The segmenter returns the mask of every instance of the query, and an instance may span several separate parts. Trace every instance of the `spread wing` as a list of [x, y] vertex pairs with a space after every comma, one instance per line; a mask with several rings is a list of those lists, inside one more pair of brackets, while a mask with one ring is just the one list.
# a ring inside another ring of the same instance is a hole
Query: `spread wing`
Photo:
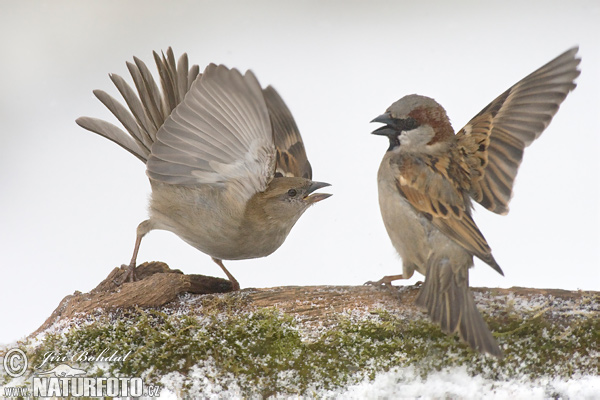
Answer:
[[264, 190], [274, 174], [275, 160], [275, 149], [269, 115], [260, 85], [252, 72], [248, 71], [243, 75], [237, 70], [211, 64], [206, 68], [201, 77], [195, 80], [186, 96], [165, 121], [156, 134], [156, 141], [152, 146], [147, 165], [147, 173], [150, 178], [169, 184], [192, 185], [207, 184], [221, 186], [236, 185], [245, 197], [249, 198], [257, 192]]
[[215, 65], [209, 65], [201, 76], [197, 65], [189, 67], [186, 53], [176, 62], [171, 47], [161, 56], [154, 52], [154, 57], [160, 78], [160, 89], [146, 65], [134, 56], [134, 63], [126, 63], [135, 84], [135, 90], [118, 75], [110, 75], [111, 79], [125, 100], [127, 108], [105, 92], [99, 90], [93, 92], [124, 126], [126, 132], [111, 123], [96, 118], [82, 117], [76, 120], [78, 124], [115, 142], [146, 163], [148, 176], [152, 179], [171, 184], [193, 185], [208, 184], [220, 186], [233, 185], [247, 198], [264, 189], [275, 173], [275, 147], [270, 118], [261, 87], [250, 70], [244, 76], [237, 70]]
[[[467, 174], [463, 166], [451, 162], [449, 157], [421, 156], [417, 157], [408, 155], [396, 155], [397, 172], [396, 185], [401, 195], [418, 211], [424, 214], [435, 226], [461, 246], [471, 253], [490, 265], [502, 275], [502, 271], [492, 256], [490, 247], [470, 215], [471, 204], [467, 196], [461, 194], [462, 181], [466, 179]], [[451, 176], [458, 177], [459, 180], [452, 179]]]
[[156, 138], [157, 131], [174, 108], [180, 103], [198, 75], [199, 69], [197, 65], [189, 67], [187, 54], [183, 54], [176, 63], [172, 49], [169, 47], [166, 53], [161, 56], [153, 52], [160, 78], [162, 93], [145, 63], [134, 56], [134, 63], [127, 62], [127, 66], [133, 79], [137, 92], [119, 75], [111, 74], [110, 78], [113, 82], [125, 100], [127, 108], [109, 94], [101, 90], [94, 90], [95, 96], [111, 111], [124, 127], [126, 132], [112, 123], [95, 118], [87, 117], [79, 117], [76, 122], [84, 128], [105, 137], [121, 146], [145, 163], [149, 157], [151, 147]]
[[280, 96], [273, 87], [269, 86], [263, 91], [266, 104], [269, 111], [273, 132], [273, 138], [275, 146], [277, 150], [276, 159], [276, 176], [286, 176], [303, 177], [308, 179], [312, 179], [312, 171], [311, 166], [308, 160], [301, 136], [292, 114]]
[[574, 80], [580, 73], [577, 67], [581, 60], [575, 56], [579, 48], [574, 48], [559, 56], [514, 85], [488, 105], [457, 134], [459, 148], [470, 168], [471, 180], [470, 194], [474, 200], [495, 213], [504, 214], [508, 213], [508, 204], [512, 196], [513, 185], [523, 156], [524, 149], [537, 139], [549, 124], [567, 94], [576, 87]]

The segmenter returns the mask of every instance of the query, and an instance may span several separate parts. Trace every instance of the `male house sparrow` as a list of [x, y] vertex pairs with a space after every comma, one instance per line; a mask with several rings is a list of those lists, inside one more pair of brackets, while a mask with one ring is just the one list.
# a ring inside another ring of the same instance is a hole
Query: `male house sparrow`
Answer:
[[87, 117], [78, 118], [76, 122], [84, 128], [112, 140], [144, 162], [152, 189], [149, 207], [150, 218], [139, 224], [133, 255], [124, 279], [133, 280], [139, 246], [144, 235], [155, 228], [171, 231], [189, 244], [212, 257], [228, 277], [234, 289], [239, 291], [239, 284], [224, 266], [222, 260], [238, 260], [268, 256], [281, 246], [295, 223], [308, 207], [331, 195], [312, 192], [330, 184], [312, 181], [312, 172], [299, 131], [289, 110], [276, 91], [270, 86], [263, 90], [252, 72], [248, 70], [243, 76], [238, 70], [210, 64], [201, 75], [197, 66], [188, 67], [187, 55], [183, 54], [176, 63], [170, 47], [165, 55], [154, 54], [162, 88], [161, 92], [145, 64], [137, 58], [127, 65], [135, 83], [138, 94], [118, 75], [109, 76], [127, 103], [129, 110], [105, 92], [97, 90], [93, 93], [122, 123], [128, 133], [105, 121]]
[[390, 284], [393, 280], [410, 278], [416, 270], [426, 277], [415, 304], [427, 310], [432, 320], [441, 325], [442, 330], [450, 334], [457, 333], [461, 339], [478, 351], [501, 357], [502, 352], [476, 307], [468, 286], [468, 269], [473, 266], [474, 255], [504, 275], [491, 253], [491, 249], [471, 216], [472, 199], [491, 211], [500, 214], [507, 214], [513, 185], [525, 148], [541, 135], [569, 92], [576, 87], [574, 80], [580, 73], [577, 67], [581, 60], [575, 56], [579, 48], [572, 48], [514, 85], [478, 113], [465, 127], [455, 134], [444, 109], [433, 99], [418, 95], [408, 95], [393, 103], [385, 112], [372, 121], [387, 124], [371, 133], [387, 136], [390, 144], [378, 171], [379, 202], [383, 220], [393, 245], [403, 259], [403, 274], [383, 278], [375, 284]]

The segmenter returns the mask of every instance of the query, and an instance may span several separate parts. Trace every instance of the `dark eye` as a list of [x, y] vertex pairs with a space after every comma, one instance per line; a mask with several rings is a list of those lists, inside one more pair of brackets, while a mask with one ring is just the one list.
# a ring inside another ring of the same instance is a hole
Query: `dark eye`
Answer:
[[402, 127], [403, 129], [401, 130], [406, 130], [406, 131], [414, 129], [418, 127], [417, 121], [413, 118], [411, 117], [407, 117], [409, 118], [403, 119]]
[[294, 189], [289, 189], [288, 192], [288, 196], [293, 197], [295, 197], [297, 195], [297, 191]]

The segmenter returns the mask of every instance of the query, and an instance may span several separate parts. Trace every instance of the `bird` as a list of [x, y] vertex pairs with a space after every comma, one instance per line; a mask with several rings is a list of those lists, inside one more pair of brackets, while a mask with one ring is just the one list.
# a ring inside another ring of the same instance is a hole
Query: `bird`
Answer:
[[272, 85], [263, 89], [251, 69], [243, 74], [236, 69], [210, 63], [201, 74], [198, 65], [189, 66], [187, 54], [183, 53], [176, 62], [173, 50], [169, 47], [165, 53], [152, 52], [160, 80], [160, 90], [147, 65], [137, 57], [126, 64], [135, 85], [135, 91], [120, 75], [110, 74], [110, 78], [124, 99], [127, 107], [103, 90], [94, 90], [94, 94], [112, 113], [126, 130], [99, 118], [81, 117], [75, 121], [79, 125], [114, 142], [135, 156], [145, 164], [152, 191], [149, 202], [149, 218], [138, 225], [133, 255], [130, 263], [121, 266], [128, 272], [116, 284], [134, 281], [137, 256], [142, 238], [149, 232], [156, 229], [170, 231], [192, 246], [211, 257], [230, 280], [233, 290], [240, 290], [239, 283], [223, 264], [223, 260], [241, 260], [268, 256], [282, 245], [295, 223], [310, 206], [332, 195], [314, 192], [331, 184], [312, 180], [312, 170], [300, 132], [288, 107]]
[[579, 75], [578, 46], [565, 52], [513, 85], [485, 107], [456, 134], [444, 108], [432, 98], [415, 94], [404, 96], [394, 103], [382, 114], [371, 121], [385, 124], [371, 133], [389, 138], [389, 146], [381, 162], [377, 175], [379, 205], [384, 224], [392, 243], [402, 260], [402, 274], [387, 276], [371, 284], [390, 286], [396, 279], [410, 279], [416, 270], [426, 277], [415, 300], [416, 306], [427, 311], [432, 321], [448, 334], [455, 334], [476, 351], [502, 358], [503, 353], [477, 308], [469, 287], [469, 270], [473, 265], [473, 258], [477, 257], [503, 276], [503, 271], [493, 256], [491, 249], [472, 217], [473, 200], [491, 212], [503, 215], [508, 213], [515, 179], [526, 147], [539, 137], [549, 124], [565, 98], [576, 86], [574, 81]]

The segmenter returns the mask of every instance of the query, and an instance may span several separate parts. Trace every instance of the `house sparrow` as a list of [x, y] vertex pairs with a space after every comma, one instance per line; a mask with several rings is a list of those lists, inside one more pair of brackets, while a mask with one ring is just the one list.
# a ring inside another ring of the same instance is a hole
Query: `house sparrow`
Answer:
[[162, 89], [161, 93], [145, 63], [134, 57], [135, 63], [127, 63], [138, 94], [118, 75], [109, 76], [124, 98], [129, 110], [105, 92], [97, 90], [93, 93], [122, 123], [127, 133], [110, 123], [90, 117], [79, 117], [76, 122], [84, 128], [112, 140], [145, 163], [152, 190], [149, 207], [150, 218], [139, 224], [133, 255], [123, 280], [133, 280], [139, 246], [144, 235], [154, 229], [170, 230], [189, 244], [212, 257], [231, 281], [234, 290], [239, 290], [239, 284], [224, 266], [222, 260], [236, 260], [265, 257], [280, 247], [296, 222], [308, 207], [331, 195], [313, 192], [330, 184], [312, 181], [312, 172], [299, 131], [289, 110], [279, 95], [270, 85], [263, 90], [251, 70], [242, 75], [238, 70], [211, 63], [201, 75], [197, 66], [188, 67], [187, 55], [183, 54], [176, 63], [170, 47], [165, 55], [154, 54]]
[[408, 95], [393, 103], [385, 112], [372, 121], [386, 124], [371, 133], [388, 137], [390, 144], [378, 170], [378, 185], [380, 209], [384, 223], [393, 245], [403, 259], [403, 274], [385, 277], [374, 284], [390, 284], [393, 280], [410, 278], [415, 270], [424, 275], [425, 280], [416, 300], [416, 305], [427, 310], [432, 320], [448, 334], [458, 333], [459, 337], [474, 349], [498, 357], [502, 357], [502, 352], [476, 307], [468, 286], [468, 269], [473, 266], [473, 256], [478, 257], [502, 275], [502, 270], [492, 255], [491, 249], [471, 216], [472, 199], [491, 211], [500, 214], [507, 214], [513, 185], [525, 148], [541, 135], [569, 92], [576, 87], [574, 80], [580, 73], [577, 67], [581, 60], [575, 56], [579, 48], [572, 48], [514, 85], [478, 113], [465, 127], [455, 134], [443, 107], [431, 98], [418, 95]]

